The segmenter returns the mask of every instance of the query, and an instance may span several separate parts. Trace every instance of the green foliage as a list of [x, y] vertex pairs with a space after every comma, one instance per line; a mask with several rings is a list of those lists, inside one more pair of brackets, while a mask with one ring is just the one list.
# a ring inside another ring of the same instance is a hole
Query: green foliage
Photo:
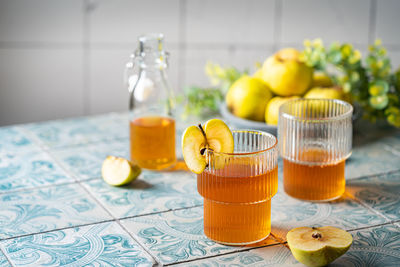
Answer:
[[212, 86], [220, 89], [221, 92], [225, 95], [233, 82], [234, 82], [243, 75], [248, 74], [248, 70], [240, 71], [237, 68], [230, 66], [224, 68], [217, 64], [210, 62], [208, 62], [205, 67], [205, 72], [206, 74], [209, 78]]
[[178, 97], [178, 103], [185, 103], [183, 118], [189, 115], [194, 115], [198, 116], [205, 115], [216, 115], [219, 111], [219, 106], [222, 102], [225, 95], [233, 82], [234, 82], [243, 75], [249, 72], [246, 70], [242, 72], [233, 67], [228, 67], [224, 68], [217, 64], [209, 62], [205, 67], [205, 71], [213, 87], [209, 88], [203, 88], [196, 86], [187, 87], [184, 91], [184, 95]]
[[195, 86], [191, 86], [186, 88], [185, 89], [184, 95], [179, 96], [177, 99], [177, 103], [184, 103], [184, 114], [182, 114], [182, 117], [185, 118], [189, 115], [193, 115], [197, 116], [208, 115], [206, 114], [213, 115], [219, 112], [219, 106], [222, 101], [224, 96], [219, 89], [213, 88], [203, 88]]
[[309, 66], [317, 70], [325, 72], [335, 83], [343, 88], [344, 92], [349, 93], [352, 99], [360, 104], [363, 108], [364, 112], [364, 116], [372, 121], [376, 121], [377, 119], [386, 118], [389, 124], [400, 128], [400, 104], [399, 100], [400, 94], [400, 70], [392, 74], [390, 61], [386, 54], [386, 51], [379, 40], [369, 47], [369, 53], [365, 59], [365, 63], [363, 64], [360, 51], [354, 49], [352, 45], [347, 43], [342, 44], [334, 43], [327, 49], [319, 38], [312, 41], [306, 40], [304, 43], [305, 48], [301, 56], [303, 61]]

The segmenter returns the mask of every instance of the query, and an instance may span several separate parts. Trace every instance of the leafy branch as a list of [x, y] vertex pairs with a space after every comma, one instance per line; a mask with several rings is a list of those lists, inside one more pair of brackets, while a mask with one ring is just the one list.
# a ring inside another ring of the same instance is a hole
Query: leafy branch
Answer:
[[305, 48], [302, 54], [302, 60], [309, 66], [326, 74], [338, 85], [342, 87], [344, 92], [350, 94], [353, 101], [358, 102], [362, 107], [364, 111], [364, 116], [371, 121], [384, 118], [392, 125], [396, 127], [400, 127], [400, 104], [399, 100], [400, 92], [400, 70], [392, 74], [390, 60], [386, 55], [386, 51], [379, 40], [369, 47], [369, 52], [363, 65], [361, 54], [359, 50], [354, 49], [352, 45], [347, 43], [341, 44], [335, 42], [327, 49], [319, 38], [312, 41], [305, 40], [304, 44]]
[[236, 81], [241, 76], [248, 73], [248, 70], [240, 71], [236, 68], [231, 66], [224, 68], [217, 64], [210, 62], [208, 62], [205, 67], [205, 74], [209, 77], [212, 87], [206, 88], [195, 86], [188, 87], [184, 89], [184, 96], [178, 97], [178, 102], [181, 103], [185, 102], [184, 112], [183, 116], [194, 115], [198, 116], [203, 115], [213, 115], [219, 113], [219, 107], [232, 83]]

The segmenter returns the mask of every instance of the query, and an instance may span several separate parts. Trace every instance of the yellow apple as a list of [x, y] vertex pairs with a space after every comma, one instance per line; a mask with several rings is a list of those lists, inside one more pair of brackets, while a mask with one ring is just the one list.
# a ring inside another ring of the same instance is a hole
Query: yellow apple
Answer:
[[313, 69], [304, 64], [300, 59], [300, 52], [293, 48], [287, 48], [279, 51], [270, 57], [266, 59], [263, 65], [263, 74], [262, 78], [270, 88], [272, 92], [280, 96], [285, 96], [302, 95], [309, 87], [312, 81]]
[[276, 96], [271, 99], [268, 103], [265, 112], [265, 121], [267, 124], [274, 125], [278, 125], [279, 111], [280, 106], [286, 102], [291, 100], [300, 98], [299, 96], [283, 97]]
[[272, 94], [267, 85], [260, 79], [248, 76], [243, 76], [233, 83], [228, 92], [226, 96], [226, 102], [227, 106], [232, 113], [237, 116], [246, 119], [260, 121], [264, 121], [264, 115], [266, 106], [268, 102], [272, 97]]

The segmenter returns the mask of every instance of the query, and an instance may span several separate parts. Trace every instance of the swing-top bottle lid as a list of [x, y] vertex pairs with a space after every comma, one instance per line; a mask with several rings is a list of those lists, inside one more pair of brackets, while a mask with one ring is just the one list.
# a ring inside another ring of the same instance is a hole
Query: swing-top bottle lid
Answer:
[[163, 53], [163, 43], [164, 35], [161, 33], [149, 33], [151, 34], [146, 34], [141, 36], [138, 38], [139, 42], [139, 45], [137, 53], [140, 55], [143, 55], [147, 53], [155, 53], [160, 52], [158, 53]]

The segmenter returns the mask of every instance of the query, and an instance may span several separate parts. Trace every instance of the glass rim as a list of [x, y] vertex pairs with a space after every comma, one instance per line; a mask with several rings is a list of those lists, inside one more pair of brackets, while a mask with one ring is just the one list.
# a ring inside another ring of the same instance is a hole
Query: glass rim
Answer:
[[[279, 109], [279, 116], [282, 116], [287, 119], [294, 120], [306, 120], [310, 122], [318, 122], [336, 120], [340, 120], [350, 116], [350, 118], [354, 109], [352, 105], [352, 104], [349, 103], [343, 100], [335, 99], [311, 98], [302, 98], [300, 99], [296, 99], [290, 100], [281, 105]], [[284, 107], [289, 105], [295, 102], [307, 102], [318, 101], [331, 102], [335, 102], [340, 104], [348, 108], [348, 110], [341, 114], [333, 116], [322, 118], [304, 118], [297, 116], [289, 114], [283, 111]]]
[[268, 148], [252, 152], [235, 152], [231, 153], [221, 152], [217, 152], [210, 149], [207, 149], [206, 153], [208, 153], [220, 155], [235, 156], [239, 156], [254, 155], [263, 153], [273, 149], [277, 147], [278, 141], [277, 137], [276, 137], [272, 134], [262, 131], [258, 130], [242, 129], [240, 130], [232, 130], [232, 133], [236, 132], [237, 133], [243, 132], [254, 133], [260, 134], [271, 138], [272, 137], [274, 141], [274, 143], [270, 146]]

